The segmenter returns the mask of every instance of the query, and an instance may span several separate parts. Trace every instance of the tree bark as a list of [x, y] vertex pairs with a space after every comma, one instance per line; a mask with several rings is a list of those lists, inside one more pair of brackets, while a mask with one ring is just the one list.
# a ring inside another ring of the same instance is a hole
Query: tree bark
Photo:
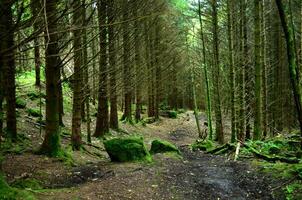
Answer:
[[15, 1], [9, 0], [0, 3], [0, 13], [3, 13], [2, 17], [4, 24], [4, 37], [2, 37], [3, 43], [2, 48], [7, 51], [2, 56], [3, 59], [4, 83], [5, 96], [7, 104], [6, 111], [6, 128], [8, 136], [12, 138], [14, 142], [17, 138], [17, 133], [16, 110], [16, 99], [15, 70], [15, 51], [13, 47], [14, 45], [14, 29], [13, 14], [11, 8], [14, 2]]
[[261, 35], [260, 30], [261, 26], [260, 21], [260, 0], [254, 0], [254, 43], [255, 47], [254, 54], [255, 60], [254, 64], [255, 68], [255, 109], [254, 130], [253, 140], [259, 140], [261, 136], [262, 132], [261, 123], [261, 62], [261, 43], [260, 39]]
[[[109, 47], [109, 58], [110, 78], [110, 128], [118, 130], [118, 122], [117, 93], [117, 89], [116, 76], [117, 72], [116, 53], [115, 54], [116, 48], [116, 43], [115, 28], [114, 26], [110, 26], [108, 27]], [[116, 16], [115, 15], [114, 10], [116, 1], [112, 0], [108, 2], [108, 24], [113, 24], [115, 21]]]
[[214, 99], [215, 104], [214, 109], [215, 109], [216, 127], [216, 137], [219, 143], [224, 143], [224, 136], [222, 118], [221, 108], [220, 95], [220, 72], [219, 51], [218, 30], [218, 21], [217, 4], [217, 0], [213, 0], [211, 1], [212, 11], [212, 23], [213, 43], [213, 72], [214, 70], [213, 76], [214, 80], [213, 84], [214, 88]]
[[[132, 76], [131, 72], [130, 59], [130, 44], [131, 46], [130, 37], [130, 30], [129, 25], [128, 23], [124, 23], [122, 24], [123, 34], [123, 63], [124, 67], [123, 71], [124, 87], [124, 113], [122, 119], [128, 121], [132, 121], [132, 92], [132, 80], [131, 82]], [[129, 9], [128, 2], [127, 0], [123, 0], [122, 3], [123, 21], [125, 21], [129, 20]]]
[[99, 38], [100, 42], [100, 48], [99, 71], [99, 88], [98, 105], [98, 109], [96, 127], [94, 135], [96, 137], [102, 137], [107, 133], [109, 132], [109, 117], [108, 104], [107, 83], [107, 78], [108, 80], [107, 73], [107, 45], [108, 47], [107, 37], [108, 31], [107, 33], [107, 28], [101, 26], [108, 23], [107, 20], [107, 5], [108, 1], [106, 0], [99, 0], [98, 3], [98, 14], [100, 30]]
[[285, 6], [283, 2], [280, 0], [275, 0], [277, 5], [281, 22], [285, 36], [287, 48], [288, 64], [290, 74], [290, 78], [293, 92], [298, 119], [300, 127], [301, 139], [301, 150], [302, 148], [302, 89], [301, 84], [302, 86], [301, 78], [299, 72], [297, 61], [295, 46], [295, 37], [294, 28], [290, 6]]
[[204, 71], [205, 80], [206, 92], [207, 113], [207, 118], [209, 129], [209, 139], [212, 140], [213, 138], [212, 118], [212, 111], [211, 100], [210, 83], [209, 85], [208, 71], [206, 57], [206, 52], [204, 36], [203, 28], [203, 24], [201, 16], [201, 4], [200, 0], [199, 1], [199, 18], [200, 26], [201, 30], [200, 30], [202, 46], [203, 65]]
[[233, 8], [234, 4], [233, 0], [228, 0], [227, 3], [227, 8], [228, 28], [228, 44], [229, 72], [229, 86], [231, 98], [230, 97], [231, 111], [231, 143], [237, 142], [236, 141], [236, 122], [235, 103], [235, 89], [234, 84], [235, 86], [234, 66], [234, 56], [233, 52], [234, 48], [233, 37]]
[[61, 151], [60, 142], [60, 135], [59, 112], [59, 100], [58, 96], [59, 92], [60, 70], [59, 59], [58, 37], [56, 33], [58, 32], [57, 22], [56, 15], [57, 10], [58, 0], [54, 0], [50, 1], [46, 1], [46, 5], [45, 10], [47, 24], [46, 22], [45, 37], [46, 47], [45, 51], [46, 61], [46, 68], [45, 72], [46, 76], [46, 125], [45, 132], [46, 132], [44, 140], [40, 149], [40, 153], [45, 154], [49, 156], [55, 157], [60, 155], [60, 149]]
[[[40, 86], [40, 68], [41, 64], [40, 53], [40, 44], [39, 39], [40, 38], [36, 37], [34, 39], [34, 49], [35, 73], [35, 84], [36, 86]], [[41, 8], [40, 1], [36, 0], [31, 0], [31, 11], [34, 18], [33, 31], [35, 32], [39, 31], [39, 22], [40, 22], [39, 18], [39, 14], [38, 10], [40, 6]]]

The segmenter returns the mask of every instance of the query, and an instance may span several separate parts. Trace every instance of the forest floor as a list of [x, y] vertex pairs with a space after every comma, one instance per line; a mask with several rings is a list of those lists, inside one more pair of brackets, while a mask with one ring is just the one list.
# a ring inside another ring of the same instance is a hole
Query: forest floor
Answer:
[[[24, 180], [34, 180], [40, 184], [39, 188], [30, 189], [38, 199], [54, 199], [58, 200], [69, 199], [173, 199], [271, 199], [283, 199], [283, 197], [277, 197], [273, 195], [273, 188], [278, 187], [281, 183], [258, 171], [256, 167], [249, 162], [239, 161], [235, 162], [225, 157], [209, 155], [199, 151], [192, 152], [189, 147], [197, 138], [193, 115], [190, 111], [185, 114], [181, 114], [177, 119], [162, 118], [162, 120], [145, 126], [137, 125], [122, 124], [120, 128], [129, 133], [138, 133], [144, 136], [145, 142], [149, 148], [153, 139], [158, 138], [167, 140], [177, 145], [181, 150], [183, 158], [179, 158], [169, 155], [158, 154], [154, 156], [152, 163], [112, 163], [102, 146], [102, 142], [94, 139], [93, 144], [100, 146], [102, 150], [85, 145], [85, 151], [75, 152], [73, 158], [75, 165], [71, 166], [59, 160], [33, 154], [32, 150], [38, 147], [42, 140], [38, 133], [39, 132], [35, 124], [27, 120], [22, 121], [23, 133], [31, 138], [31, 144], [20, 155], [12, 154], [7, 154], [3, 165], [3, 169], [9, 183], [15, 183]], [[69, 142], [68, 137], [63, 137], [62, 141], [66, 146]], [[200, 121], [205, 120], [202, 115]], [[111, 133], [115, 136], [120, 133]]]

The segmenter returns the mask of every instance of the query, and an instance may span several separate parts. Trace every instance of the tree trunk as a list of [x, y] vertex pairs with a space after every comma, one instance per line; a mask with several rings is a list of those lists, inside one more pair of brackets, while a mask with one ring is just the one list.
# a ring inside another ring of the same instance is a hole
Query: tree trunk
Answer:
[[200, 26], [201, 30], [200, 30], [202, 46], [203, 65], [204, 71], [205, 80], [206, 92], [207, 113], [207, 117], [209, 129], [209, 139], [212, 140], [213, 138], [212, 119], [212, 114], [211, 99], [210, 86], [208, 76], [208, 72], [206, 58], [206, 52], [204, 36], [202, 19], [201, 16], [201, 4], [200, 0], [199, 1], [199, 18]]
[[[34, 49], [35, 73], [35, 84], [36, 86], [40, 86], [40, 68], [41, 64], [40, 53], [40, 44], [39, 39], [40, 38], [36, 37], [34, 39]], [[33, 31], [36, 32], [37, 32], [39, 28], [39, 24], [38, 23], [40, 22], [39, 17], [39, 10], [37, 10], [41, 7], [40, 2], [40, 1], [35, 0], [31, 0], [31, 11], [35, 21], [33, 25]]]
[[159, 24], [160, 19], [156, 19], [157, 22], [156, 23], [154, 28], [155, 31], [154, 36], [155, 34], [154, 43], [154, 52], [153, 50], [154, 55], [155, 73], [155, 101], [154, 105], [155, 107], [154, 111], [155, 111], [154, 115], [156, 120], [159, 120], [159, 115], [160, 107], [159, 109], [160, 104], [161, 88], [161, 82], [160, 84], [161, 78], [161, 72], [160, 53], [160, 22]]
[[3, 49], [7, 51], [2, 56], [3, 60], [4, 82], [5, 87], [4, 87], [7, 106], [6, 116], [6, 120], [7, 126], [6, 125], [7, 134], [15, 141], [17, 138], [16, 114], [16, 97], [15, 74], [15, 51], [13, 47], [14, 45], [14, 27], [13, 16], [11, 8], [14, 2], [11, 0], [7, 0], [0, 4], [1, 8], [0, 13], [4, 13], [2, 17], [4, 21], [4, 37], [0, 39], [3, 40]]
[[46, 76], [46, 128], [45, 132], [46, 132], [44, 140], [40, 150], [40, 153], [55, 157], [60, 155], [60, 136], [59, 113], [59, 100], [58, 96], [59, 92], [60, 70], [59, 59], [58, 37], [57, 34], [58, 30], [56, 16], [58, 0], [53, 0], [51, 1], [46, 1], [46, 5], [45, 10], [47, 23], [46, 25], [45, 34], [46, 50], [45, 48], [46, 64], [46, 68], [45, 72]]
[[228, 53], [229, 65], [229, 87], [231, 98], [230, 97], [231, 111], [231, 143], [237, 142], [236, 141], [236, 122], [235, 103], [235, 89], [234, 84], [235, 86], [234, 66], [234, 56], [233, 51], [234, 47], [233, 40], [233, 8], [234, 4], [233, 0], [229, 0], [227, 1], [227, 5], [228, 31]]
[[[130, 31], [129, 24], [128, 23], [124, 23], [122, 24], [123, 34], [123, 63], [124, 67], [123, 71], [124, 87], [124, 111], [122, 119], [128, 121], [132, 121], [132, 104], [131, 100], [132, 98], [132, 94], [131, 89], [132, 91], [132, 85], [131, 81], [132, 77], [131, 71], [130, 60], [130, 44], [131, 46], [130, 37]], [[129, 20], [129, 9], [128, 2], [127, 0], [123, 0], [122, 2], [123, 21], [125, 21]]]
[[267, 128], [268, 124], [267, 119], [267, 64], [267, 43], [266, 36], [267, 38], [266, 23], [267, 23], [266, 18], [266, 10], [268, 9], [266, 1], [262, 1], [261, 4], [261, 12], [262, 16], [261, 17], [262, 21], [261, 25], [262, 25], [261, 31], [262, 30], [262, 75], [261, 82], [262, 80], [262, 116], [263, 134], [264, 139], [267, 135]]
[[[110, 128], [118, 130], [118, 120], [117, 95], [117, 91], [116, 86], [117, 88], [116, 77], [117, 72], [116, 53], [115, 55], [116, 47], [116, 43], [115, 28], [114, 26], [110, 26], [108, 27], [109, 47], [109, 56], [110, 80]], [[113, 24], [115, 21], [116, 16], [115, 16], [114, 12], [115, 4], [116, 2], [112, 0], [113, 1], [108, 1], [108, 24]]]
[[[134, 23], [134, 27], [135, 27], [134, 31], [135, 43], [135, 56], [134, 54], [135, 60], [136, 82], [136, 105], [135, 118], [136, 122], [139, 122], [141, 119], [142, 97], [142, 84], [141, 80], [143, 75], [142, 72], [141, 66], [142, 62], [141, 62], [140, 43], [142, 42], [141, 39], [141, 35], [140, 33], [141, 29], [140, 22], [136, 20]], [[139, 15], [139, 8], [138, 1], [135, 1], [134, 6], [133, 13], [134, 17], [138, 17]]]
[[[82, 66], [84, 66], [84, 84], [86, 85], [83, 85], [84, 91], [84, 105], [83, 105], [86, 109], [86, 114], [87, 142], [90, 143], [91, 143], [91, 122], [90, 111], [90, 107], [89, 102], [90, 104], [90, 98], [91, 94], [89, 82], [89, 68], [87, 65], [88, 56], [88, 52], [87, 47], [88, 49], [87, 42], [87, 32], [85, 28], [84, 28], [82, 32], [83, 46], [82, 44], [83, 60], [82, 58], [83, 63]], [[83, 27], [85, 27], [88, 23], [86, 19], [86, 15], [85, 0], [82, 0], [81, 10]]]
[[[73, 98], [72, 121], [72, 133], [71, 138], [72, 146], [74, 150], [80, 150], [82, 141], [81, 136], [81, 122], [82, 100], [82, 68], [81, 70], [82, 64], [82, 37], [82, 32], [78, 30], [74, 30], [76, 31], [73, 31], [73, 36], [74, 58], [74, 63], [73, 86]], [[82, 26], [81, 12], [80, 5], [81, 7], [80, 1], [75, 1], [73, 4], [73, 23], [74, 27], [79, 28]]]
[[297, 63], [297, 60], [295, 46], [295, 37], [294, 28], [290, 6], [285, 6], [283, 2], [280, 0], [276, 0], [276, 2], [278, 9], [280, 18], [285, 36], [287, 48], [288, 64], [290, 74], [290, 78], [295, 101], [296, 109], [298, 117], [299, 125], [300, 125], [301, 143], [301, 150], [302, 148], [302, 88], [301, 86], [302, 84]]
[[261, 124], [261, 62], [260, 64], [261, 58], [261, 43], [260, 39], [261, 35], [260, 30], [261, 26], [260, 21], [260, 0], [254, 0], [254, 42], [255, 48], [254, 52], [255, 60], [254, 66], [255, 66], [255, 109], [254, 130], [253, 140], [259, 140], [261, 136], [262, 131]]
[[212, 0], [212, 23], [213, 43], [213, 73], [214, 71], [213, 76], [214, 80], [213, 84], [214, 88], [214, 99], [215, 104], [214, 109], [215, 109], [216, 127], [216, 137], [219, 143], [224, 143], [223, 123], [222, 122], [221, 102], [220, 101], [220, 70], [219, 55], [219, 51], [218, 30], [218, 21], [217, 4], [217, 0]]
[[107, 83], [107, 78], [108, 80], [107, 73], [107, 45], [108, 47], [107, 37], [108, 31], [107, 33], [107, 28], [101, 26], [108, 23], [106, 19], [107, 19], [107, 0], [99, 0], [98, 3], [98, 14], [100, 34], [99, 33], [100, 47], [99, 70], [99, 86], [98, 107], [97, 120], [96, 125], [96, 129], [94, 135], [96, 137], [102, 137], [107, 133], [109, 132], [109, 117], [108, 104]]

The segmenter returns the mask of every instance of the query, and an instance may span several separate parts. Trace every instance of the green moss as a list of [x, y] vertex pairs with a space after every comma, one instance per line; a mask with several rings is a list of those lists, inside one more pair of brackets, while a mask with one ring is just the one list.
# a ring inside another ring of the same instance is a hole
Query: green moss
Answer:
[[23, 189], [29, 189], [38, 190], [43, 189], [43, 188], [38, 180], [34, 179], [30, 179], [29, 178], [25, 179], [21, 179], [17, 180], [10, 185], [16, 188]]
[[155, 122], [156, 121], [155, 117], [146, 117], [148, 118], [144, 118], [143, 121], [145, 124], [151, 124]]
[[103, 141], [104, 145], [107, 152], [110, 157], [111, 161], [115, 162], [119, 162], [140, 161], [152, 161], [151, 157], [144, 144], [143, 139], [142, 137], [129, 137], [125, 138], [116, 138], [109, 140]]
[[0, 199], [3, 200], [34, 200], [35, 198], [32, 194], [26, 191], [23, 191], [19, 189], [15, 188], [12, 187], [7, 184], [2, 175], [0, 175]]
[[40, 110], [31, 108], [27, 109], [27, 112], [29, 116], [36, 117], [43, 117], [43, 116], [40, 112]]
[[212, 149], [214, 146], [213, 142], [209, 140], [201, 141], [197, 140], [196, 142], [191, 145], [193, 151], [200, 150], [204, 151], [208, 151]]
[[22, 100], [24, 99], [18, 98], [16, 100], [16, 108], [18, 108], [22, 109], [26, 108], [27, 103], [25, 102], [27, 101]]
[[177, 111], [171, 110], [169, 111], [167, 111], [168, 116], [169, 118], [176, 119], [177, 117]]
[[46, 94], [42, 93], [41, 94], [38, 92], [32, 91], [28, 93], [27, 92], [27, 96], [32, 100], [33, 100], [37, 99], [41, 97], [41, 98], [45, 98], [46, 96]]
[[180, 155], [181, 154], [178, 148], [174, 145], [167, 141], [157, 139], [153, 141], [152, 142], [150, 152], [151, 154], [162, 153], [170, 152], [174, 152]]

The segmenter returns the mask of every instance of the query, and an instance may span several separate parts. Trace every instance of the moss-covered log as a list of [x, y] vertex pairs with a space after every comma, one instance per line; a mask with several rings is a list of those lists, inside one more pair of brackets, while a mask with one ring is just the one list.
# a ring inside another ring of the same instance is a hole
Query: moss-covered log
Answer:
[[262, 154], [254, 148], [246, 144], [244, 144], [244, 147], [248, 149], [250, 151], [257, 157], [264, 160], [271, 162], [277, 162], [277, 161], [289, 163], [295, 164], [293, 163], [299, 163], [300, 160], [296, 158], [289, 158], [277, 156], [271, 156], [263, 154]]

